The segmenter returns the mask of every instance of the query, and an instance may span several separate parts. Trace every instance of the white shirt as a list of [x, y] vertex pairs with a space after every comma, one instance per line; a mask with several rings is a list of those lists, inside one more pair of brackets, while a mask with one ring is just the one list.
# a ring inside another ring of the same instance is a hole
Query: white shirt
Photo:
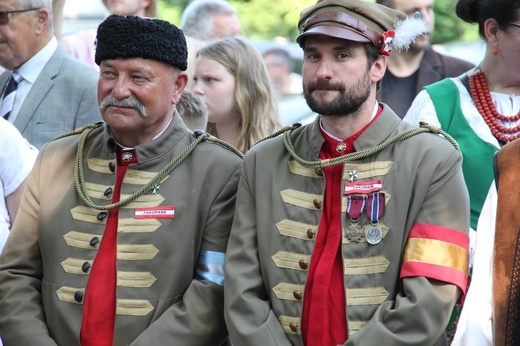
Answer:
[[5, 198], [14, 192], [26, 178], [32, 168], [38, 153], [37, 149], [30, 145], [27, 141], [13, 125], [0, 117], [0, 196], [0, 253], [2, 250], [10, 230], [11, 222], [8, 211]]
[[494, 181], [490, 188], [477, 224], [475, 257], [471, 282], [466, 296], [454, 339], [451, 346], [469, 346], [473, 345], [484, 346], [493, 346], [492, 321], [492, 278], [493, 256], [496, 214], [498, 195]]

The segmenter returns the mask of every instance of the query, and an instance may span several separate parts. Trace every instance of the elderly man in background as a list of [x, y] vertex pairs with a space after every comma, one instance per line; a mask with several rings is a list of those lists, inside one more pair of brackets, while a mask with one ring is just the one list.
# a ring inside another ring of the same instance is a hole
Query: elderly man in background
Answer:
[[268, 72], [279, 98], [303, 94], [302, 76], [294, 72], [294, 63], [290, 54], [285, 48], [279, 48], [275, 47], [267, 50], [262, 53], [262, 56], [266, 65]]
[[194, 38], [198, 40], [205, 41], [234, 36], [238, 36], [242, 35], [242, 28], [235, 8], [227, 0], [194, 0], [184, 10], [182, 16], [180, 26], [186, 36]]
[[43, 147], [28, 181], [17, 219], [0, 260], [0, 331], [7, 345], [72, 345], [93, 346], [116, 345], [221, 345], [227, 337], [223, 314], [223, 266], [227, 242], [232, 220], [241, 161], [239, 156], [220, 145], [206, 141], [208, 134], [198, 133], [198, 137], [187, 129], [175, 108], [187, 83], [186, 69], [187, 51], [184, 35], [176, 26], [164, 21], [134, 16], [111, 15], [98, 27], [96, 63], [100, 64], [98, 91], [100, 108], [105, 124], [91, 125], [67, 135]]
[[70, 56], [66, 52], [59, 44], [53, 33], [52, 7], [51, 0], [5, 0], [0, 3], [0, 42], [0, 65], [7, 70], [0, 77], [0, 89], [2, 90], [1, 115], [16, 127], [31, 144], [39, 148], [56, 136], [87, 124], [96, 122], [101, 120], [96, 100], [96, 86], [98, 74]]

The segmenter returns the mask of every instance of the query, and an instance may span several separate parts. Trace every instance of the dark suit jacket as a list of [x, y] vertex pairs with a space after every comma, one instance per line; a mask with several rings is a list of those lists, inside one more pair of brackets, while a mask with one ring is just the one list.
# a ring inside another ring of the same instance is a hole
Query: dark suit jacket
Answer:
[[[473, 64], [467, 61], [441, 54], [430, 47], [426, 51], [421, 63], [418, 71], [417, 82], [414, 90], [399, 90], [402, 94], [413, 92], [414, 97], [421, 91], [423, 87], [444, 79], [448, 77], [456, 77], [473, 68]], [[376, 96], [378, 101], [382, 102], [383, 98], [384, 88], [383, 80], [381, 80], [381, 84]], [[399, 114], [403, 118], [405, 114]]]
[[[102, 120], [97, 101], [97, 88], [98, 72], [72, 57], [60, 45], [45, 66], [26, 97], [15, 120], [14, 125], [30, 143], [40, 149], [46, 142], [50, 141], [55, 137], [79, 127]], [[5, 71], [0, 77], [0, 90], [3, 90], [13, 71]]]

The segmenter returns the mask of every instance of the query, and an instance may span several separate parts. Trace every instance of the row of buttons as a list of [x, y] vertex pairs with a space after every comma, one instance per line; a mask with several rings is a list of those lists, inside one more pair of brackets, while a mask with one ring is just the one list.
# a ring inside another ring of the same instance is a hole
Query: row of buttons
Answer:
[[[74, 300], [79, 303], [83, 302], [84, 292], [79, 290], [74, 293]], [[88, 273], [91, 268], [91, 264], [87, 261], [83, 263], [81, 268], [84, 273]], [[98, 245], [100, 241], [99, 237], [94, 237], [89, 241], [90, 246], [94, 247]], [[102, 211], [97, 215], [97, 219], [100, 221], [104, 220], [108, 215], [107, 212]], [[110, 187], [104, 191], [104, 196], [108, 197], [113, 193], [113, 189]], [[108, 167], [111, 172], [115, 172], [115, 166], [114, 162], [109, 162]]]
[[[81, 291], [76, 291], [74, 294], [74, 298], [76, 302], [81, 303], [83, 299], [84, 293]], [[85, 261], [82, 265], [81, 269], [84, 273], [88, 273], [88, 272], [91, 268], [91, 264], [87, 261]], [[99, 237], [94, 237], [89, 241], [90, 246], [94, 247], [98, 245], [100, 241]], [[99, 213], [98, 215], [98, 219], [101, 220], [104, 218], [100, 218]]]

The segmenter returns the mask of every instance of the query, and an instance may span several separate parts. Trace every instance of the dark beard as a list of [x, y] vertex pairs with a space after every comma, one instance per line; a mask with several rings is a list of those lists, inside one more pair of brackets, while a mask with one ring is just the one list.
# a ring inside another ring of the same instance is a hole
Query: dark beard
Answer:
[[[356, 86], [347, 91], [345, 86], [341, 84], [332, 84], [327, 80], [318, 80], [317, 82], [311, 83], [304, 89], [304, 96], [309, 107], [313, 111], [321, 115], [328, 116], [340, 116], [357, 113], [363, 104], [368, 98], [370, 94], [370, 83], [368, 73]], [[339, 96], [335, 98], [332, 102], [325, 103], [317, 99], [312, 95], [315, 90], [335, 90], [339, 92]]]

